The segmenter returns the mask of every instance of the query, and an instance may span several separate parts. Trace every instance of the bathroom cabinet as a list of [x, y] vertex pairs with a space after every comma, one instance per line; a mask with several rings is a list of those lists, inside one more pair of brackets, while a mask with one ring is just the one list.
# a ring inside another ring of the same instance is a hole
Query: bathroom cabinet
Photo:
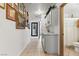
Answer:
[[54, 54], [58, 55], [58, 34], [48, 33], [46, 34], [42, 34], [42, 47], [44, 51], [45, 52], [50, 54]]

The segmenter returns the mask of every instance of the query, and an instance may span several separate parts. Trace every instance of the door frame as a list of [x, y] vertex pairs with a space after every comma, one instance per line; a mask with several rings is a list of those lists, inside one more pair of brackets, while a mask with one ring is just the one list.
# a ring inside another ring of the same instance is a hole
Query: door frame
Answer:
[[60, 56], [64, 56], [64, 6], [68, 3], [62, 3], [60, 6]]

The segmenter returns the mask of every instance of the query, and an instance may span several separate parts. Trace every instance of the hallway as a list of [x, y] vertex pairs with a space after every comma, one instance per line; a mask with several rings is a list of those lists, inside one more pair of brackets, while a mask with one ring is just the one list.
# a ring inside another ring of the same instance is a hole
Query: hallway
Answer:
[[[31, 41], [22, 53], [21, 56], [53, 56], [50, 54], [45, 54], [43, 50], [42, 51], [41, 41], [37, 39], [35, 39], [31, 40]], [[28, 48], [27, 49], [27, 47], [28, 47]]]
[[[8, 56], [14, 56], [18, 55], [19, 57], [19, 55], [24, 56], [50, 56], [58, 54], [58, 26], [57, 28], [58, 24], [58, 20], [57, 15], [58, 17], [58, 11], [57, 13], [58, 9], [56, 8], [56, 4], [54, 3], [1, 3], [0, 5], [4, 8], [0, 8], [0, 55], [3, 56], [3, 55]], [[47, 52], [49, 53], [43, 53], [45, 52], [41, 49], [45, 49], [44, 50]], [[41, 34], [42, 37], [40, 41], [40, 38], [39, 38]], [[41, 43], [42, 45], [43, 43], [43, 48], [42, 47]], [[54, 21], [56, 20], [56, 22], [52, 22]], [[54, 13], [54, 17], [53, 15]], [[54, 23], [54, 27], [53, 25]], [[52, 39], [53, 37], [53, 41]], [[42, 40], [42, 44], [41, 42]], [[24, 52], [23, 50], [24, 48]], [[39, 39], [36, 39], [37, 38]]]

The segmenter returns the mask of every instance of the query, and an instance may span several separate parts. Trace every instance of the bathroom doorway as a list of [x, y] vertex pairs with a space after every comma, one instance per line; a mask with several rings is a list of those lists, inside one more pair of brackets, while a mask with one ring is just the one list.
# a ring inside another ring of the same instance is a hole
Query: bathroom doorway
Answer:
[[71, 56], [79, 56], [79, 50], [78, 52], [79, 48], [79, 47], [76, 46], [79, 46], [78, 43], [79, 45], [78, 41], [79, 37], [78, 36], [78, 32], [79, 26], [78, 28], [79, 20], [78, 11], [79, 13], [78, 9], [79, 10], [78, 8], [79, 4], [75, 4], [63, 3], [60, 7], [60, 55]]
[[62, 5], [61, 3], [60, 10], [60, 56], [63, 56], [64, 54], [64, 7], [66, 4], [67, 3], [63, 3]]

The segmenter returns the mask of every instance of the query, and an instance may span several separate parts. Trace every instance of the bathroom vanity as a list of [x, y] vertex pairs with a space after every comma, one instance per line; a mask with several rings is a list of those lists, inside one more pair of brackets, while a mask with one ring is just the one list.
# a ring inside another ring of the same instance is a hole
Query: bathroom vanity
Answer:
[[48, 33], [46, 34], [42, 34], [42, 42], [41, 40], [42, 44], [42, 47], [44, 51], [45, 52], [51, 54], [56, 54], [57, 56], [58, 52], [58, 34]]

